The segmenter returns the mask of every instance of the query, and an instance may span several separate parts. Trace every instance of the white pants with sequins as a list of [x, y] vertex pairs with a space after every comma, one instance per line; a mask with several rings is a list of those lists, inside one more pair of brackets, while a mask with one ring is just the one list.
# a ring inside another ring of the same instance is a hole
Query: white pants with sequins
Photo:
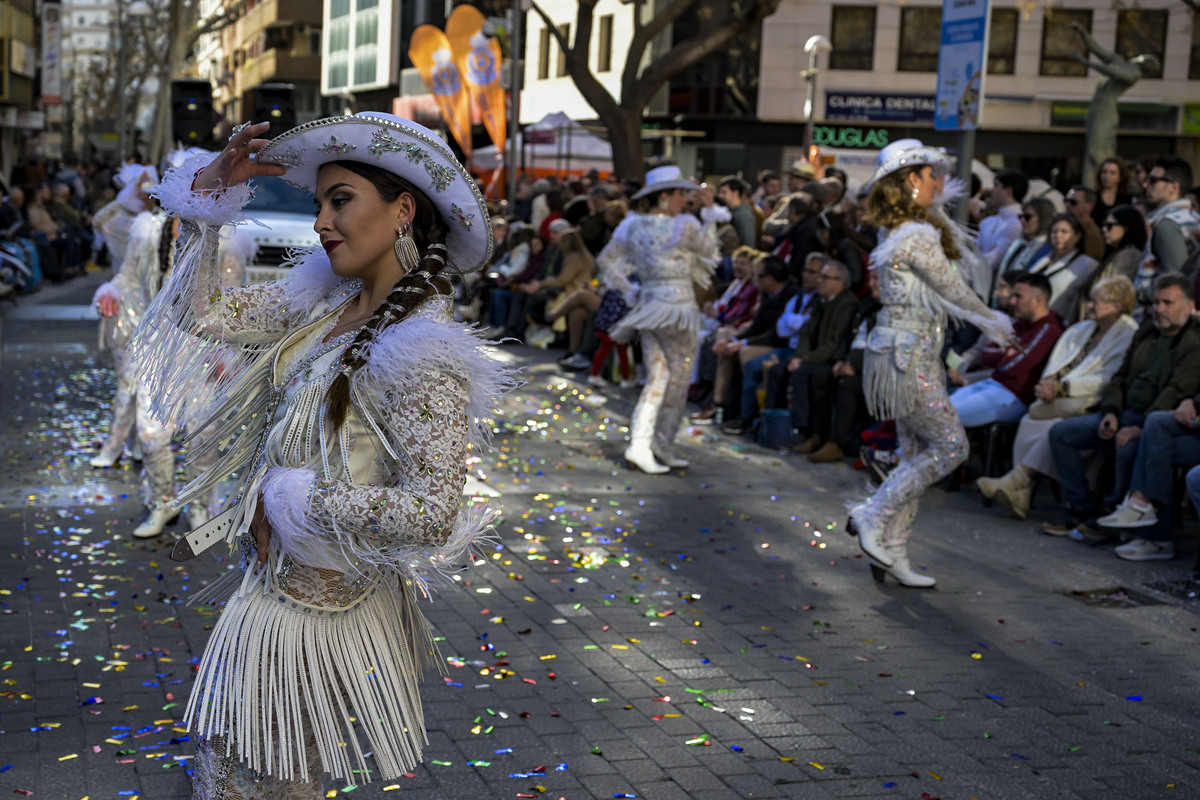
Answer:
[[108, 434], [100, 451], [101, 455], [115, 460], [120, 457], [133, 430], [136, 418], [135, 410], [137, 386], [136, 380], [127, 375], [128, 370], [124, 348], [112, 344], [111, 339], [108, 345], [113, 355], [116, 381], [116, 391], [112, 405], [112, 420]]
[[640, 331], [647, 381], [632, 414], [630, 439], [633, 446], [654, 444], [661, 455], [667, 458], [673, 454], [674, 441], [686, 407], [692, 360], [697, 348], [697, 335], [694, 331], [668, 328]]
[[911, 367], [913, 380], [907, 383], [906, 390], [913, 393], [913, 412], [895, 419], [901, 460], [869, 500], [854, 511], [855, 520], [871, 519], [882, 533], [881, 544], [895, 555], [904, 555], [921, 498], [926, 488], [945, 477], [966, 460], [969, 453], [966, 433], [947, 393], [945, 373], [940, 356], [940, 337], [934, 337], [937, 347], [924, 348], [915, 354]]
[[136, 430], [139, 443], [143, 453], [144, 502], [151, 508], [170, 505], [176, 495], [174, 454], [171, 449], [171, 432], [149, 414], [150, 396], [145, 386], [139, 385], [136, 390]]

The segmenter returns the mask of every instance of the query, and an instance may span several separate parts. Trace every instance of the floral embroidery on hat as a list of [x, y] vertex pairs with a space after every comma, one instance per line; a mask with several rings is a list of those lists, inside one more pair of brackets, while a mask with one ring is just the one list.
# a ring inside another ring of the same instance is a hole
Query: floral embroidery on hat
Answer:
[[353, 151], [357, 149], [357, 145], [347, 142], [339, 142], [336, 136], [330, 135], [330, 142], [318, 148], [321, 152], [342, 155]]
[[455, 216], [460, 226], [469, 230], [471, 229], [475, 214], [466, 212], [456, 203], [451, 203], [451, 211]]
[[383, 153], [388, 152], [393, 152], [405, 150], [406, 145], [398, 141], [385, 129], [378, 129], [372, 133], [372, 142], [368, 147], [368, 152], [378, 158], [382, 157]]
[[305, 150], [292, 147], [289, 148], [280, 153], [273, 153], [271, 156], [271, 163], [279, 165], [289, 169], [295, 168], [304, 164], [304, 156]]

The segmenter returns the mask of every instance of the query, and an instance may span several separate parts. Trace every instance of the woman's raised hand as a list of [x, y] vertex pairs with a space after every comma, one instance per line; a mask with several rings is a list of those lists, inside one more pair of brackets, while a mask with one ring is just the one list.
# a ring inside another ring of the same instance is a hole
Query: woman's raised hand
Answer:
[[283, 166], [252, 161], [250, 156], [267, 144], [270, 140], [254, 138], [256, 134], [265, 132], [269, 127], [269, 121], [248, 126], [234, 133], [221, 153], [198, 175], [193, 184], [193, 189], [202, 192], [220, 191], [225, 188], [242, 183], [253, 177], [266, 176], [282, 176], [286, 171]]

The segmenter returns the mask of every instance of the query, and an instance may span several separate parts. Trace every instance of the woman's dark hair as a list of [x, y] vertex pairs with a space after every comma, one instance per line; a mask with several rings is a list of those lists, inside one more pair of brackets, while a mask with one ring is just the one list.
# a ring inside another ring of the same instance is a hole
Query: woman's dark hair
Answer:
[[173, 263], [174, 253], [175, 238], [173, 230], [174, 220], [172, 217], [167, 217], [163, 224], [161, 231], [158, 249], [158, 260], [160, 269], [163, 274], [169, 271]]
[[1116, 251], [1132, 245], [1138, 250], [1144, 250], [1147, 240], [1146, 220], [1137, 209], [1129, 205], [1119, 205], [1109, 210], [1108, 215], [1124, 228], [1124, 233], [1121, 239], [1115, 246]]
[[414, 202], [414, 215], [411, 221], [411, 234], [421, 258], [419, 266], [402, 276], [386, 299], [375, 311], [364, 327], [346, 349], [341, 364], [341, 370], [327, 391], [328, 417], [335, 430], [343, 425], [350, 406], [350, 375], [368, 362], [372, 344], [386, 328], [404, 319], [427, 298], [440, 291], [450, 292], [449, 280], [441, 274], [453, 269], [447, 262], [446, 240], [448, 228], [438, 210], [424, 193], [402, 177], [379, 166], [352, 161], [338, 161], [333, 163], [369, 181], [383, 200], [389, 204], [405, 193], [411, 194]]
[[1104, 159], [1097, 168], [1096, 177], [1096, 186], [1099, 187], [1102, 185], [1100, 181], [1100, 174], [1106, 164], [1111, 163], [1117, 166], [1119, 175], [1116, 190], [1118, 194], [1126, 194], [1129, 190], [1129, 169], [1128, 162], [1122, 157], [1118, 155], [1114, 155]]
[[1056, 212], [1053, 204], [1047, 197], [1036, 197], [1023, 204], [1021, 211], [1036, 214], [1038, 221], [1038, 229], [1035, 235], [1044, 236], [1048, 233], [1051, 222]]
[[1063, 222], [1069, 224], [1075, 233], [1078, 239], [1075, 250], [1082, 249], [1084, 236], [1084, 230], [1080, 221], [1072, 215], [1068, 213], [1058, 213], [1051, 218], [1048, 230], [1052, 228], [1056, 223]]

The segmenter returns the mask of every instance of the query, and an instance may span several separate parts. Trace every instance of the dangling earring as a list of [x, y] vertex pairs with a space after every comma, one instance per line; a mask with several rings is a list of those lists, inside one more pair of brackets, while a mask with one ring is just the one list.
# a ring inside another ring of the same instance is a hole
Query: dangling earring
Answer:
[[418, 266], [420, 262], [420, 256], [415, 243], [411, 235], [411, 223], [403, 223], [397, 229], [397, 239], [394, 246], [396, 257], [406, 274]]
[[914, 186], [912, 189], [911, 195], [913, 202], [917, 202], [920, 194], [920, 188]]
[[658, 199], [657, 208], [659, 212], [667, 212], [669, 205], [669, 201], [668, 194], [665, 192], [660, 194]]

